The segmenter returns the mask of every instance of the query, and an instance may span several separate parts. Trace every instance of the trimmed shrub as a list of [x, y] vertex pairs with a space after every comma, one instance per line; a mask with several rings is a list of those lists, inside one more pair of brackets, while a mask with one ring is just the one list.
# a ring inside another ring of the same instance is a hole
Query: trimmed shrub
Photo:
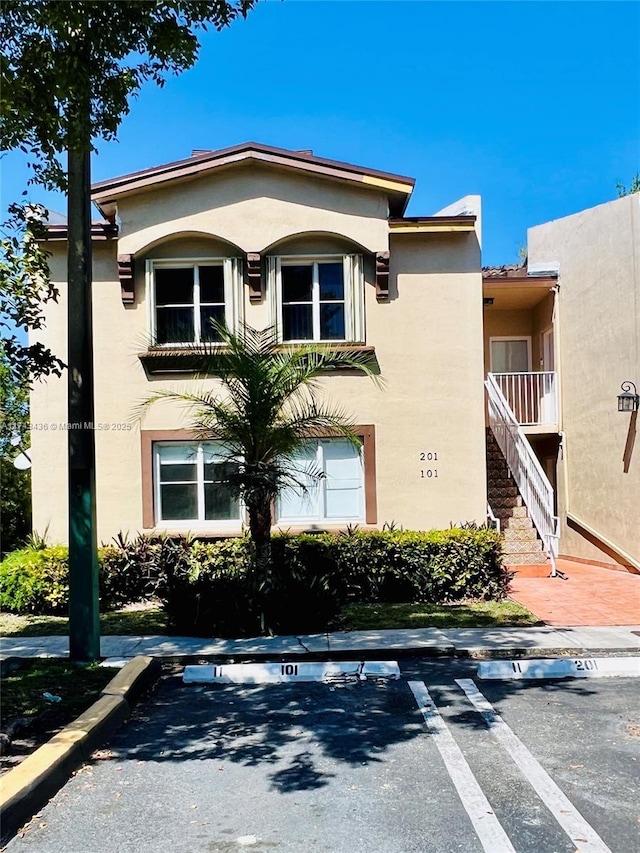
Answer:
[[[356, 531], [345, 534], [278, 535], [272, 539], [272, 568], [267, 578], [254, 576], [251, 545], [248, 537], [205, 542], [179, 538], [138, 536], [132, 540], [121, 537], [100, 550], [101, 608], [158, 597], [174, 632], [207, 636], [249, 636], [270, 631], [295, 634], [326, 630], [335, 620], [342, 606], [351, 602], [389, 602], [448, 603], [470, 598], [496, 600], [504, 598], [510, 574], [502, 564], [501, 537], [497, 532], [472, 525], [440, 531]], [[17, 612], [48, 613], [64, 612], [68, 603], [67, 572], [67, 548], [57, 547], [37, 551], [27, 548], [10, 555], [0, 565], [0, 607]]]
[[163, 604], [171, 629], [177, 633], [194, 634], [200, 636], [238, 636], [259, 634], [259, 619], [251, 592], [250, 569], [250, 547], [247, 538], [238, 538], [209, 542], [196, 542], [182, 552], [176, 549], [171, 560], [169, 553], [160, 570], [156, 594]]
[[494, 600], [504, 598], [510, 574], [502, 565], [501, 536], [494, 531], [471, 526], [443, 531], [413, 532], [396, 531], [276, 536], [272, 543], [272, 570], [268, 578], [255, 579], [251, 570], [251, 542], [245, 538], [192, 544], [187, 557], [165, 567], [157, 591], [175, 631], [206, 636], [248, 636], [266, 632], [297, 634], [325, 630], [336, 618], [342, 606], [350, 602], [400, 602], [445, 603], [469, 598]]
[[0, 563], [0, 610], [14, 612], [53, 615], [64, 613], [68, 607], [68, 548], [61, 546], [54, 546], [41, 549], [26, 547], [10, 554]]

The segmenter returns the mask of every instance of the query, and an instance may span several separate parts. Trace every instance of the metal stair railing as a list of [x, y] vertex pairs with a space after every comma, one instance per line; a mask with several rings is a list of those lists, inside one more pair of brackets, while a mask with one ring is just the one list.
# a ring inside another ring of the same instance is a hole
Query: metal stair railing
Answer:
[[496, 517], [489, 503], [487, 503], [487, 522], [489, 527], [493, 527], [499, 534], [501, 531], [501, 527], [500, 518]]
[[556, 563], [559, 541], [559, 521], [554, 512], [554, 496], [553, 489], [493, 374], [489, 373], [485, 382], [488, 401], [489, 424], [529, 513], [530, 517], [542, 540], [545, 551], [549, 554], [553, 577], [557, 574]]

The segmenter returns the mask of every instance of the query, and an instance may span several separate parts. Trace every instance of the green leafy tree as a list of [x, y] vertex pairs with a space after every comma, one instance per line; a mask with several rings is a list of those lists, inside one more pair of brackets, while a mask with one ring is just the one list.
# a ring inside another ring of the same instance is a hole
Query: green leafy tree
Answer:
[[[95, 448], [93, 431], [83, 425], [93, 423], [91, 293], [90, 153], [96, 139], [113, 140], [132, 98], [147, 80], [162, 86], [168, 74], [178, 74], [194, 65], [199, 47], [197, 32], [211, 26], [220, 30], [254, 6], [256, 0], [152, 2], [133, 0], [3, 0], [0, 36], [0, 109], [3, 119], [3, 147], [21, 150], [31, 156], [36, 182], [68, 192], [68, 421], [75, 426], [69, 432], [69, 562], [70, 584], [70, 654], [73, 659], [90, 660], [99, 657], [97, 537], [95, 519]], [[66, 153], [66, 170], [61, 160]]]
[[38, 330], [44, 326], [43, 304], [51, 300], [57, 301], [58, 291], [50, 281], [47, 261], [49, 254], [43, 247], [42, 242], [45, 235], [46, 209], [41, 205], [27, 205], [11, 204], [8, 209], [9, 217], [2, 226], [0, 244], [0, 340], [3, 352], [3, 369], [8, 366], [16, 382], [29, 383], [34, 379], [53, 374], [60, 376], [64, 366], [61, 360], [40, 342], [25, 344], [24, 338], [28, 330]]
[[220, 381], [220, 389], [178, 392], [169, 390], [160, 390], [142, 403], [137, 414], [141, 417], [150, 406], [162, 400], [176, 401], [187, 406], [192, 427], [200, 438], [219, 441], [228, 451], [228, 483], [242, 499], [247, 509], [250, 535], [254, 546], [256, 582], [259, 589], [270, 583], [272, 504], [284, 487], [294, 484], [303, 485], [306, 478], [322, 476], [316, 471], [297, 468], [294, 457], [311, 437], [331, 432], [344, 437], [359, 446], [360, 441], [353, 431], [353, 422], [343, 410], [319, 399], [318, 379], [328, 371], [356, 369], [379, 382], [371, 356], [313, 344], [293, 348], [280, 345], [273, 327], [260, 331], [244, 325], [236, 334], [222, 325], [213, 323], [223, 345], [209, 344], [192, 350], [192, 364], [197, 376], [217, 376]]
[[60, 157], [66, 151], [84, 151], [94, 139], [114, 140], [123, 117], [129, 113], [130, 100], [147, 80], [163, 86], [168, 74], [178, 74], [194, 65], [198, 57], [199, 43], [196, 31], [213, 27], [220, 31], [239, 16], [245, 16], [257, 0], [239, 0], [204, 2], [189, 0], [175, 2], [128, 0], [3, 0], [0, 39], [2, 50], [0, 105], [3, 118], [3, 148], [19, 149], [31, 156], [36, 180], [49, 188], [67, 189], [67, 175]]
[[29, 470], [17, 470], [13, 464], [14, 457], [22, 451], [27, 449], [29, 432], [28, 385], [23, 377], [17, 376], [8, 357], [0, 344], [0, 554], [8, 553], [23, 544], [31, 529], [31, 479]]
[[0, 557], [24, 545], [31, 531], [31, 478], [29, 470], [19, 470], [15, 468], [11, 459], [6, 457], [0, 457]]
[[625, 185], [617, 182], [616, 187], [618, 194], [618, 199], [635, 193], [640, 192], [640, 172], [637, 172], [632, 179], [628, 189], [627, 189]]

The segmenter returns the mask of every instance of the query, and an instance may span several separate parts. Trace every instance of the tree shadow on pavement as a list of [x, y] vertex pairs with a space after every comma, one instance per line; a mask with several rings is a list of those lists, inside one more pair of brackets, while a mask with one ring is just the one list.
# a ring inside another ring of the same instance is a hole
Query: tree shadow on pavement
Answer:
[[355, 766], [381, 763], [391, 746], [426, 736], [425, 724], [406, 681], [426, 679], [433, 698], [451, 726], [485, 731], [487, 723], [470, 705], [453, 679], [470, 676], [499, 713], [501, 700], [532, 689], [589, 697], [595, 691], [586, 684], [575, 681], [514, 681], [488, 682], [478, 680], [472, 662], [444, 660], [428, 663], [407, 661], [400, 681], [363, 682], [337, 687], [319, 683], [251, 685], [184, 685], [178, 676], [165, 677], [152, 697], [138, 709], [131, 721], [116, 734], [105, 757], [119, 761], [166, 762], [233, 762], [248, 767], [272, 767], [268, 777], [273, 788], [282, 792], [317, 789], [327, 785], [335, 774], [330, 771], [333, 761]]
[[274, 766], [269, 777], [273, 788], [285, 792], [317, 789], [327, 784], [334, 775], [328, 768], [332, 759], [354, 766], [381, 762], [389, 746], [423, 735], [425, 730], [411, 693], [404, 682], [363, 682], [339, 688], [317, 683], [266, 685], [185, 685], [176, 677], [164, 679], [155, 694], [140, 708], [129, 723], [115, 735], [102, 759], [159, 762], [213, 761], [236, 762], [248, 767]]

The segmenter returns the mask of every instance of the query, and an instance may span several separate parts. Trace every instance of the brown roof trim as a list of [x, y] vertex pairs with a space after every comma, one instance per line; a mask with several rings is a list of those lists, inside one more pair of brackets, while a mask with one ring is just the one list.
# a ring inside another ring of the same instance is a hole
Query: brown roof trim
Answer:
[[92, 184], [92, 197], [99, 206], [112, 200], [119, 195], [136, 191], [158, 184], [198, 174], [208, 169], [218, 168], [249, 160], [253, 160], [313, 173], [326, 177], [352, 181], [384, 189], [392, 195], [394, 212], [402, 214], [415, 183], [414, 178], [372, 169], [340, 161], [331, 160], [306, 153], [268, 146], [253, 141], [219, 150], [203, 152], [182, 160], [176, 161]]
[[464, 215], [417, 217], [389, 218], [389, 229], [390, 235], [440, 233], [467, 233], [475, 230], [476, 215]]
[[[91, 224], [91, 237], [92, 241], [104, 241], [118, 238], [118, 225], [106, 222], [94, 223]], [[68, 225], [48, 225], [46, 228], [46, 241], [68, 241]]]
[[477, 217], [473, 215], [462, 214], [453, 216], [433, 216], [411, 217], [405, 217], [389, 218], [389, 224], [391, 227], [395, 225], [416, 224], [472, 224], [476, 222]]

